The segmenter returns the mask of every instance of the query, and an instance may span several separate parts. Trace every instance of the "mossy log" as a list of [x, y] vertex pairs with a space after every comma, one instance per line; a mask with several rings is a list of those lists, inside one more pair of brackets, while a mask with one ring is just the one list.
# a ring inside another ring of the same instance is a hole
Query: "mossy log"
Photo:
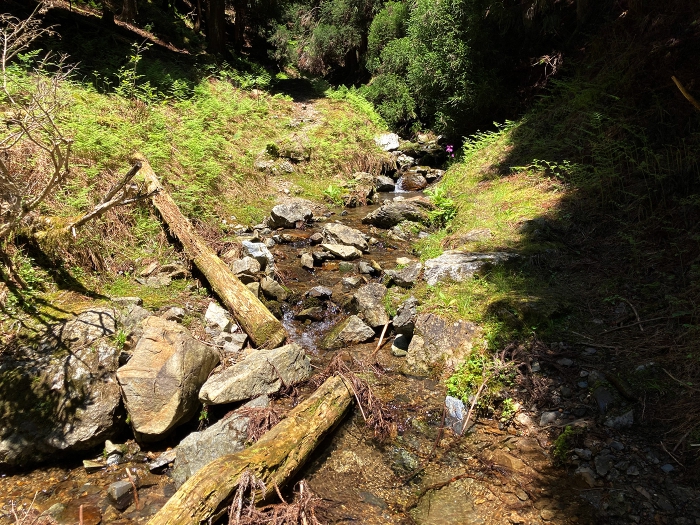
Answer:
[[227, 266], [196, 232], [189, 221], [181, 212], [169, 194], [162, 186], [147, 160], [141, 156], [136, 159], [142, 163], [141, 172], [146, 182], [148, 194], [155, 192], [151, 198], [154, 205], [171, 231], [182, 244], [187, 255], [204, 275], [211, 286], [256, 346], [274, 348], [282, 344], [286, 338], [286, 333], [282, 325], [263, 304], [232, 272]]
[[257, 478], [264, 482], [269, 492], [275, 485], [281, 486], [297, 472], [311, 453], [327, 434], [340, 422], [353, 400], [352, 391], [340, 376], [332, 376], [323, 383], [312, 396], [296, 407], [280, 422], [251, 447], [238, 453], [224, 456], [208, 464], [182, 485], [161, 510], [150, 520], [148, 525], [183, 525], [198, 524], [209, 519], [224, 507], [236, 489], [241, 474], [248, 470]]

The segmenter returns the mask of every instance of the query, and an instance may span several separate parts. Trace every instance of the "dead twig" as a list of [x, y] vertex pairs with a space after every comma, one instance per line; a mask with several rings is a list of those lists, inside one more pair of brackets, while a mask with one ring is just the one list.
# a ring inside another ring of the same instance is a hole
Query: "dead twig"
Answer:
[[672, 379], [681, 385], [690, 390], [696, 392], [700, 392], [700, 389], [695, 388], [680, 380], [673, 376], [669, 371], [664, 368], [661, 369]]
[[636, 309], [632, 303], [628, 300], [624, 298], [620, 298], [624, 301], [631, 307], [634, 313], [637, 320], [640, 331], [644, 331], [643, 327], [641, 325], [642, 322]]
[[383, 328], [376, 348], [372, 354], [371, 358], [374, 363], [375, 359], [378, 352], [382, 345], [385, 334], [389, 325], [391, 321], [387, 321]]
[[674, 76], [670, 77], [682, 94], [696, 109], [700, 111], [700, 103], [689, 93], [678, 79]]
[[141, 509], [140, 508], [140, 504], [139, 503], [137, 487], [134, 479], [128, 468], [126, 468], [125, 471], [130, 482], [133, 488], [134, 494], [134, 501], [136, 509], [137, 510]]
[[672, 453], [668, 451], [663, 442], [662, 440], [660, 443], [660, 444], [662, 448], [679, 466], [684, 467], [684, 466]]
[[464, 433], [468, 427], [469, 422], [474, 409], [484, 389], [487, 385], [491, 377], [491, 374], [485, 374], [482, 379], [482, 382], [474, 396], [461, 430], [460, 434], [464, 434]]
[[[660, 317], [644, 320], [637, 321], [637, 322], [622, 326], [611, 329], [601, 332], [601, 335], [632, 327], [639, 325], [642, 323], [646, 323], [655, 321], [669, 319], [665, 315], [664, 317]], [[592, 346], [594, 345], [589, 345]]]

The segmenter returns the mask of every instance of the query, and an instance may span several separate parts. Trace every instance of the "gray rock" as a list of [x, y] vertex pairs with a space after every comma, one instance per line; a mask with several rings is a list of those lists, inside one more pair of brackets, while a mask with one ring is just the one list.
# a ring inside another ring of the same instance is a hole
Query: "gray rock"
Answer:
[[373, 338], [375, 334], [374, 330], [368, 326], [357, 316], [353, 315], [337, 324], [326, 336], [321, 343], [321, 347], [327, 350], [342, 348], [352, 345], [365, 342]]
[[344, 291], [349, 291], [356, 288], [361, 284], [362, 280], [357, 277], [346, 277], [341, 280], [342, 287]]
[[110, 300], [115, 303], [119, 306], [122, 307], [130, 305], [134, 305], [141, 306], [143, 305], [143, 299], [139, 297], [133, 297], [127, 296], [125, 297], [111, 297]]
[[269, 249], [275, 246], [276, 242], [272, 238], [268, 238], [263, 241], [263, 242], [268, 249]]
[[268, 225], [272, 228], [295, 228], [298, 223], [305, 223], [312, 219], [313, 213], [309, 207], [300, 202], [290, 202], [277, 205], [272, 209]]
[[666, 472], [664, 473], [669, 473], [675, 470], [674, 466], [668, 463], [666, 464], [665, 464], [660, 467], [662, 471]]
[[256, 259], [250, 256], [247, 256], [240, 259], [235, 260], [231, 265], [232, 270], [236, 275], [245, 274], [251, 276], [253, 276], [262, 270], [260, 262]]
[[321, 245], [323, 249], [329, 252], [336, 258], [343, 260], [352, 260], [357, 259], [361, 257], [362, 253], [361, 251], [354, 247], [340, 244], [329, 244], [325, 243]]
[[460, 365], [465, 357], [471, 352], [474, 339], [477, 335], [477, 327], [472, 323], [464, 321], [454, 322], [441, 317], [435, 314], [419, 314], [417, 318], [413, 337], [410, 344], [405, 365], [407, 372], [416, 375], [438, 375], [442, 372], [450, 372]]
[[389, 270], [385, 271], [385, 275], [389, 278], [390, 282], [404, 288], [412, 288], [418, 280], [422, 267], [421, 262], [415, 261], [408, 264], [403, 268], [399, 270]]
[[338, 264], [338, 271], [342, 273], [353, 273], [357, 270], [356, 265], [348, 261], [340, 261]]
[[325, 225], [322, 231], [326, 243], [333, 244], [340, 244], [354, 247], [364, 252], [367, 252], [369, 248], [364, 236], [362, 232], [358, 230], [339, 223], [330, 223]]
[[314, 287], [307, 291], [305, 295], [311, 297], [318, 298], [323, 300], [330, 299], [332, 295], [333, 291], [329, 288], [324, 286], [319, 285]]
[[606, 454], [600, 454], [594, 458], [594, 463], [596, 471], [599, 476], [605, 476], [612, 469], [615, 462], [614, 457]]
[[406, 474], [414, 471], [420, 466], [420, 461], [416, 455], [401, 447], [395, 447], [392, 451], [392, 469], [398, 474]]
[[358, 271], [362, 274], [367, 274], [367, 275], [371, 274], [375, 272], [374, 268], [370, 264], [365, 261], [360, 261], [358, 264]]
[[639, 474], [639, 470], [637, 466], [633, 465], [627, 468], [626, 473], [629, 476], [638, 476]]
[[309, 359], [298, 344], [290, 344], [274, 349], [258, 350], [246, 356], [243, 360], [228, 368], [222, 370], [208, 379], [199, 392], [199, 398], [203, 404], [225, 404], [252, 398], [266, 394], [271, 394], [277, 391], [284, 385], [291, 385], [306, 380], [311, 374], [311, 365]]
[[407, 355], [410, 342], [410, 338], [402, 334], [398, 334], [395, 338], [391, 348], [391, 353], [396, 357], [404, 357]]
[[[194, 432], [185, 437], [176, 448], [172, 477], [178, 487], [208, 463], [222, 456], [235, 453], [244, 449], [247, 438], [247, 432], [250, 418], [243, 415], [239, 409], [201, 432]], [[243, 408], [265, 407], [269, 405], [269, 399], [265, 394], [245, 404]]]
[[228, 311], [215, 302], [210, 302], [205, 313], [205, 321], [207, 325], [216, 327], [222, 331], [226, 332], [230, 330], [233, 324], [229, 316]]
[[396, 157], [396, 162], [400, 170], [403, 170], [409, 168], [415, 164], [415, 158], [405, 154], [401, 154]]
[[277, 300], [281, 302], [286, 301], [289, 295], [288, 291], [276, 281], [268, 277], [264, 277], [260, 282], [261, 288], [263, 292], [268, 298]]
[[309, 270], [313, 270], [314, 266], [314, 259], [312, 255], [308, 253], [303, 253], [301, 256], [301, 266], [306, 269]]
[[599, 410], [601, 414], [605, 414], [609, 408], [613, 405], [615, 401], [615, 397], [613, 393], [606, 387], [601, 385], [596, 387], [593, 391], [593, 395], [597, 403]]
[[472, 278], [474, 274], [491, 265], [501, 264], [514, 257], [514, 255], [500, 252], [495, 252], [486, 254], [463, 252], [455, 250], [448, 250], [438, 257], [425, 261], [424, 279], [431, 286], [436, 284], [441, 281], [455, 281], [460, 282]]
[[362, 219], [362, 224], [370, 224], [382, 228], [388, 229], [406, 220], [421, 223], [427, 223], [429, 219], [428, 211], [434, 208], [433, 204], [429, 200], [422, 197], [417, 197], [396, 202], [394, 201], [384, 204], [379, 208], [370, 213]]
[[260, 293], [260, 283], [256, 281], [257, 282], [251, 282], [245, 285], [251, 292], [256, 298], [258, 298]]
[[0, 412], [2, 419], [0, 426], [0, 465], [26, 465], [61, 456], [67, 451], [87, 450], [100, 444], [120, 430], [119, 418], [120, 394], [115, 374], [118, 367], [120, 351], [115, 348], [109, 338], [116, 330], [115, 311], [108, 307], [95, 307], [81, 313], [72, 320], [53, 326], [45, 339], [33, 347], [3, 348], [0, 352]]
[[394, 133], [386, 133], [380, 135], [374, 139], [376, 144], [384, 151], [390, 152], [399, 149], [399, 136]]
[[247, 335], [244, 333], [221, 333], [213, 339], [213, 343], [217, 346], [222, 347], [227, 353], [236, 353], [243, 349], [247, 340]]
[[106, 466], [102, 463], [90, 460], [83, 460], [83, 466], [86, 472], [89, 473], [93, 473], [103, 469]]
[[184, 318], [186, 313], [184, 309], [180, 307], [171, 307], [160, 315], [160, 317], [166, 320], [177, 322], [181, 322]]
[[445, 401], [446, 412], [445, 419], [445, 425], [451, 428], [458, 435], [462, 434], [463, 421], [466, 416], [467, 411], [463, 401], [457, 398], [450, 396], [446, 396]]
[[117, 481], [109, 485], [107, 492], [112, 504], [119, 510], [125, 510], [134, 500], [132, 493], [133, 487], [129, 481]]
[[169, 286], [173, 280], [167, 275], [159, 274], [143, 278], [139, 277], [135, 279], [138, 283], [144, 286], [151, 288], [157, 289]]
[[263, 243], [247, 241], [242, 241], [241, 244], [245, 252], [251, 257], [258, 261], [262, 270], [264, 270], [269, 267], [274, 267], [274, 258], [267, 247]]
[[150, 317], [143, 321], [143, 335], [137, 345], [129, 362], [118, 370], [117, 377], [122, 390], [125, 405], [130, 416], [133, 429], [145, 440], [159, 439], [170, 429], [189, 420], [198, 409], [197, 392], [219, 361], [219, 356], [215, 349], [205, 345], [193, 338], [189, 331], [179, 324], [156, 317]]
[[316, 245], [321, 243], [322, 241], [323, 243], [323, 236], [320, 232], [316, 232], [309, 237], [309, 241], [312, 245]]
[[402, 334], [408, 336], [409, 338], [413, 336], [417, 314], [417, 308], [418, 302], [415, 297], [411, 296], [398, 308], [397, 313], [392, 322], [394, 330], [397, 334]]
[[[154, 314], [152, 312], [136, 304], [128, 304], [118, 312], [117, 316], [119, 323], [122, 327], [122, 330], [126, 333], [131, 333], [135, 331], [142, 320]], [[141, 335], [137, 334], [136, 339]]]
[[589, 461], [591, 459], [592, 455], [592, 454], [591, 450], [587, 449], [575, 448], [573, 451], [577, 456], [585, 461]]
[[327, 260], [331, 260], [334, 258], [332, 254], [324, 250], [320, 250], [312, 252], [312, 256], [315, 262], [322, 263]]
[[394, 180], [386, 176], [380, 175], [375, 178], [376, 191], [381, 192], [395, 192], [395, 184]]
[[174, 462], [177, 453], [176, 449], [170, 449], [160, 454], [155, 460], [148, 464], [149, 470], [154, 471], [159, 469], [169, 464]]
[[557, 364], [561, 365], [562, 366], [569, 367], [573, 365], [573, 360], [569, 358], [562, 358], [557, 360]]
[[560, 413], [557, 411], [546, 411], [541, 414], [540, 422], [540, 426], [547, 426], [555, 423], [558, 418], [560, 417]]
[[590, 487], [594, 487], [596, 484], [596, 476], [594, 471], [590, 467], [584, 466], [580, 466], [575, 470], [575, 475], [580, 478]]
[[360, 287], [353, 297], [354, 305], [358, 313], [364, 320], [366, 324], [373, 328], [383, 327], [389, 320], [384, 303], [384, 298], [387, 292], [387, 287], [378, 283], [370, 283]]

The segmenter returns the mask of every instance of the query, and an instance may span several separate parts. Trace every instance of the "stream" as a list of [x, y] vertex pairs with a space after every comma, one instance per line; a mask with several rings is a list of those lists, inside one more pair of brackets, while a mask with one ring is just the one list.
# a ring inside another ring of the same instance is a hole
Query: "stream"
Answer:
[[[504, 428], [497, 421], [479, 420], [468, 436], [460, 437], [442, 427], [445, 389], [441, 381], [398, 373], [403, 359], [390, 354], [391, 337], [377, 354], [382, 373], [370, 382], [374, 393], [391, 408], [397, 425], [397, 436], [384, 444], [377, 441], [364, 423], [360, 411], [355, 409], [322, 444], [295, 479], [307, 479], [311, 490], [323, 501], [315, 514], [322, 523], [394, 524], [399, 523], [451, 524], [558, 523], [597, 523], [591, 508], [580, 497], [581, 483], [553, 467], [548, 450], [552, 443], [526, 421]], [[170, 439], [140, 449], [133, 443], [124, 463], [88, 473], [79, 459], [0, 474], [0, 524], [35, 523], [32, 517], [58, 504], [62, 505], [54, 520], [36, 523], [80, 523], [87, 525], [102, 523], [145, 523], [176, 490], [167, 470], [151, 473], [146, 463], [168, 447], [174, 447], [193, 427], [191, 423], [178, 430]], [[311, 273], [299, 266], [299, 250], [309, 247], [309, 237], [322, 229], [324, 222], [315, 222], [304, 229], [284, 231], [294, 237], [293, 242], [275, 245], [271, 250], [285, 286], [298, 296], [320, 284], [347, 296], [341, 279], [353, 275], [367, 282], [381, 282], [381, 278], [341, 272], [337, 261], [328, 261]], [[336, 353], [319, 349], [318, 342], [343, 314], [341, 307], [331, 307], [324, 321], [305, 323], [294, 319], [293, 305], [285, 307], [283, 321], [290, 340], [303, 346], [316, 369], [323, 369]], [[412, 257], [409, 242], [371, 232], [360, 220], [382, 202], [350, 209], [329, 218], [379, 238], [362, 259], [376, 261], [383, 269], [395, 268], [397, 257]], [[139, 510], [132, 504], [121, 513], [111, 506], [106, 487], [115, 481], [124, 480], [127, 467], [138, 480]], [[377, 340], [342, 350], [367, 364], [377, 345]], [[397, 194], [379, 194], [381, 200], [394, 198]], [[302, 396], [311, 392], [310, 387], [302, 387]], [[417, 195], [403, 192], [402, 197]]]

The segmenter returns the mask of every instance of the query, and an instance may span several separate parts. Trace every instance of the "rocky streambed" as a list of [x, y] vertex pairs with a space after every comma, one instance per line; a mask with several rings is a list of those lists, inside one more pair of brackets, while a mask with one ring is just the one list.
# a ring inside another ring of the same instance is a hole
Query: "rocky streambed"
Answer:
[[[473, 351], [480, 327], [425, 311], [411, 292], [416, 283], [468, 279], [488, 265], [519, 263], [514, 254], [448, 252], [424, 263], [410, 248], [412, 240], [425, 234], [433, 204], [419, 193], [405, 191], [405, 186], [419, 190], [442, 176], [438, 169], [417, 166], [409, 156], [397, 151], [398, 173], [387, 175], [356, 174], [341, 214], [301, 199], [287, 198], [273, 209], [264, 224], [238, 230], [241, 248], [220, 254], [238, 276], [282, 320], [289, 336], [286, 346], [274, 349], [252, 349], [231, 316], [213, 299], [148, 312], [137, 298], [121, 298], [89, 307], [69, 322], [55, 324], [38, 345], [7, 350], [0, 365], [3, 423], [0, 438], [0, 523], [144, 523], [159, 510], [180, 484], [213, 458], [243, 449], [265, 427], [314, 390], [307, 381], [339, 354], [362, 375], [389, 409], [393, 431], [388, 440], [378, 441], [356, 408], [326, 440], [298, 475], [322, 501], [316, 516], [323, 522], [458, 524], [465, 523], [700, 523], [700, 510], [695, 492], [677, 481], [678, 466], [631, 430], [642, 414], [606, 372], [613, 358], [600, 349], [562, 343], [534, 349], [502, 395], [514, 403], [508, 419], [482, 418], [462, 429], [469, 406], [446, 396], [443, 379]], [[173, 279], [190, 278], [184, 266], [159, 267], [156, 263], [138, 270], [143, 286], [167, 286]], [[382, 331], [386, 342], [377, 350]]]

